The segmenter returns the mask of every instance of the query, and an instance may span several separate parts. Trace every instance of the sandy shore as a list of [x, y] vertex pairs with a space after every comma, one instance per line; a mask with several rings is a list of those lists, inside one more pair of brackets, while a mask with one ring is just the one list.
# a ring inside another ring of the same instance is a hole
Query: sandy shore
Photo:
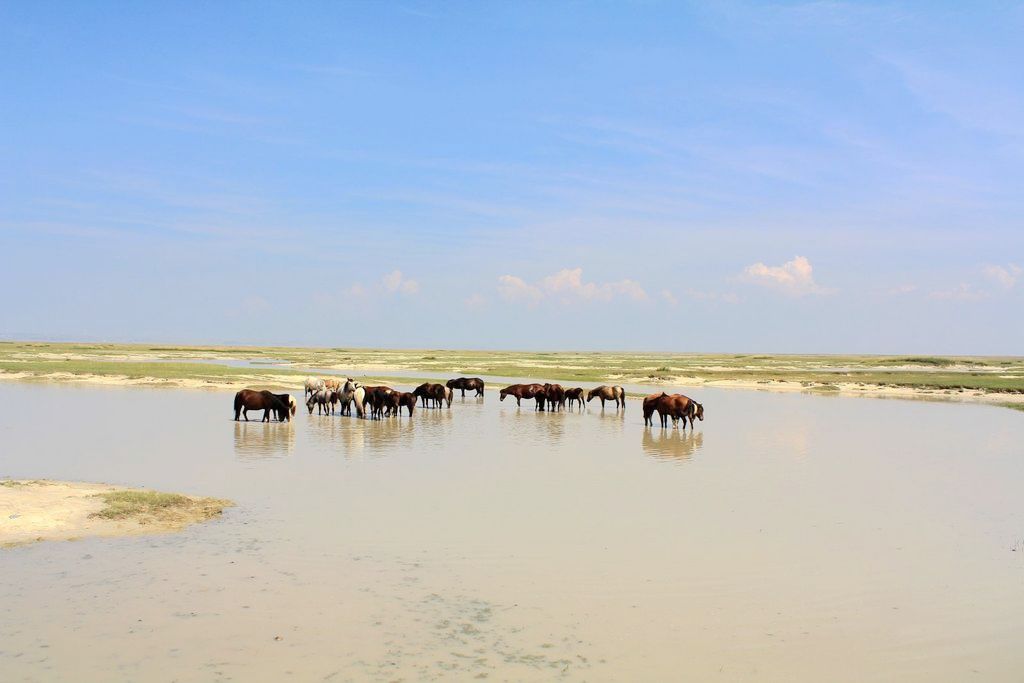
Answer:
[[140, 505], [124, 511], [113, 511], [105, 495], [117, 492], [141, 492], [145, 495], [162, 495], [135, 489], [99, 484], [38, 480], [1, 480], [0, 485], [0, 547], [10, 547], [45, 540], [69, 540], [97, 536], [109, 537], [176, 532], [194, 523], [207, 520], [220, 514], [224, 508], [231, 505], [230, 501], [184, 496], [171, 496], [174, 504], [158, 507]]

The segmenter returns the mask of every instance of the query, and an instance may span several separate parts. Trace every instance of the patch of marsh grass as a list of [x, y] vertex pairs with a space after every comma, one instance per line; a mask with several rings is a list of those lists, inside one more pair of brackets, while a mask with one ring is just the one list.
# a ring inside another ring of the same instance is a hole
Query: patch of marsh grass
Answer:
[[212, 498], [194, 498], [178, 494], [150, 491], [122, 490], [96, 494], [106, 502], [104, 508], [91, 516], [112, 520], [135, 519], [143, 523], [148, 519], [171, 521], [182, 519], [204, 520], [220, 514], [224, 508], [234, 505], [230, 501]]

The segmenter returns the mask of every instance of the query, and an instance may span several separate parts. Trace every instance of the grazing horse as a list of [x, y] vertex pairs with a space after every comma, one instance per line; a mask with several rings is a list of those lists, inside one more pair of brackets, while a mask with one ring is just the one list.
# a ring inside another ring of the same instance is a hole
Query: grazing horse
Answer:
[[314, 392], [307, 398], [306, 403], [310, 416], [316, 406], [318, 414], [329, 414], [329, 411], [333, 409], [332, 396], [335, 392], [330, 391], [325, 388], [321, 388]]
[[240, 415], [248, 422], [247, 410], [265, 410], [261, 422], [270, 422], [270, 412], [274, 410], [279, 421], [287, 421], [289, 414], [288, 404], [284, 402], [276, 395], [268, 391], [257, 391], [245, 389], [236, 393], [234, 400], [235, 421], [239, 420]]
[[543, 385], [534, 383], [535, 384], [519, 384], [511, 385], [501, 390], [499, 400], [503, 401], [506, 396], [511, 396], [515, 398], [519, 407], [522, 399], [536, 399], [537, 404], [536, 409], [543, 410], [545, 397]]
[[584, 407], [584, 400], [583, 395], [584, 389], [578, 387], [576, 388], [570, 388], [565, 390], [565, 396], [568, 402], [568, 407], [570, 411], [573, 410], [574, 403], [578, 401], [581, 412]]
[[480, 397], [484, 396], [484, 383], [482, 379], [478, 378], [467, 378], [463, 377], [449, 380], [446, 384], [447, 387], [454, 390], [461, 390], [461, 396], [465, 397], [467, 389], [477, 391], [476, 396]]
[[325, 380], [311, 376], [306, 378], [304, 385], [305, 391], [304, 396], [308, 397], [311, 394], [318, 390], [325, 388]]
[[424, 407], [431, 407], [429, 402], [433, 401], [433, 407], [442, 408], [442, 403], [446, 401], [449, 408], [450, 408], [453, 393], [452, 389], [440, 384], [423, 383], [414, 389], [412, 393], [421, 399]]
[[565, 405], [565, 390], [558, 384], [544, 384], [544, 394], [550, 410], [555, 411], [562, 409]]
[[276, 394], [275, 396], [287, 406], [289, 415], [290, 417], [294, 417], [297, 411], [297, 404], [296, 399], [289, 394]]
[[626, 394], [622, 386], [614, 386], [602, 385], [591, 390], [587, 396], [587, 404], [595, 397], [600, 398], [603, 409], [606, 401], [615, 400], [617, 410], [621, 407], [624, 413]]
[[402, 407], [406, 407], [408, 410], [408, 415], [411, 417], [417, 404], [417, 397], [414, 393], [408, 392], [398, 394], [399, 402], [399, 416]]

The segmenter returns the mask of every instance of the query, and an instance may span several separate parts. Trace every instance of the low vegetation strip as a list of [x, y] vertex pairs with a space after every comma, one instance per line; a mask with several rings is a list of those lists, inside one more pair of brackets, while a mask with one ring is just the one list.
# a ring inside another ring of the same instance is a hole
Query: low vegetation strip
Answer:
[[445, 350], [382, 350], [345, 348], [235, 347], [19, 342], [0, 342], [0, 373], [28, 378], [126, 378], [131, 383], [158, 383], [189, 387], [296, 386], [298, 377], [320, 370], [343, 372], [362, 380], [387, 378], [398, 383], [441, 380], [457, 375], [547, 379], [575, 383], [742, 386], [768, 388], [804, 388], [820, 391], [914, 390], [924, 394], [938, 392], [1011, 396], [1024, 394], [1024, 357], [1003, 357], [719, 354], [477, 351]]

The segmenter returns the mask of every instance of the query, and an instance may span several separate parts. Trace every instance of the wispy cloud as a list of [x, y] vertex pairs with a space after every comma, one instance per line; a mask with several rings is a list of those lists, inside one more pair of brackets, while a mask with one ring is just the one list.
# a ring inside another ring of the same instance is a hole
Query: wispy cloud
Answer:
[[988, 264], [983, 267], [982, 271], [985, 277], [999, 286], [1004, 289], [1013, 289], [1022, 273], [1022, 268], [1014, 264], [1009, 264], [1005, 266], [993, 264]]
[[386, 291], [393, 293], [400, 293], [406, 295], [413, 295], [419, 293], [419, 283], [415, 280], [406, 278], [401, 271], [396, 269], [385, 275], [382, 279], [382, 283]]
[[947, 289], [935, 290], [929, 293], [929, 298], [942, 301], [978, 301], [987, 298], [990, 294], [969, 283], [961, 283], [956, 286]]
[[809, 294], [820, 294], [828, 292], [815, 282], [812, 264], [806, 257], [796, 255], [793, 259], [779, 266], [769, 266], [763, 263], [759, 262], [746, 267], [740, 277], [741, 281], [776, 290], [794, 296], [801, 296]]
[[498, 291], [501, 297], [509, 301], [534, 305], [546, 300], [553, 300], [565, 304], [583, 301], [610, 301], [614, 299], [622, 299], [636, 301], [644, 301], [648, 299], [648, 295], [641, 285], [634, 280], [628, 279], [601, 283], [584, 281], [581, 268], [567, 268], [545, 277], [538, 284], [531, 284], [517, 276], [505, 274], [499, 277]]

